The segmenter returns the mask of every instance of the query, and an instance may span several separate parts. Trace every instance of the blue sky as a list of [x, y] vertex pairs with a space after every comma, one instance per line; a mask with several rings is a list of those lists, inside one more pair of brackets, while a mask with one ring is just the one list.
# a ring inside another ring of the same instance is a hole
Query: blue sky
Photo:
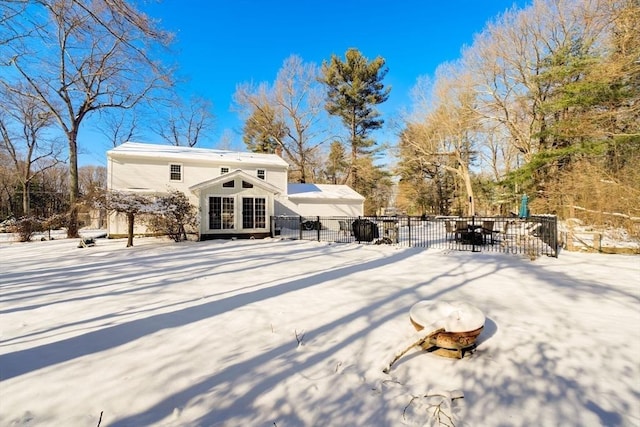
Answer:
[[[343, 58], [347, 48], [356, 47], [368, 58], [383, 57], [389, 70], [384, 83], [392, 88], [389, 100], [379, 108], [388, 125], [392, 124], [402, 110], [411, 106], [409, 93], [418, 77], [433, 74], [439, 64], [459, 58], [461, 49], [473, 42], [473, 36], [481, 31], [487, 23], [512, 6], [523, 7], [530, 2], [525, 0], [432, 0], [368, 0], [277, 0], [268, 1], [248, 0], [166, 0], [142, 5], [142, 10], [160, 21], [162, 27], [177, 34], [173, 48], [179, 68], [179, 76], [187, 81], [182, 87], [186, 98], [192, 94], [210, 99], [214, 103], [215, 128], [200, 146], [215, 148], [222, 135], [234, 135], [233, 149], [244, 149], [239, 132], [243, 126], [236, 113], [231, 111], [232, 97], [238, 83], [273, 81], [284, 60], [292, 54], [300, 56], [304, 61], [320, 64], [335, 54]], [[94, 148], [81, 159], [82, 163], [104, 164], [104, 150], [108, 149], [107, 142], [94, 144]], [[381, 137], [392, 143], [395, 134], [389, 125]], [[157, 136], [145, 135], [144, 142], [161, 142]]]

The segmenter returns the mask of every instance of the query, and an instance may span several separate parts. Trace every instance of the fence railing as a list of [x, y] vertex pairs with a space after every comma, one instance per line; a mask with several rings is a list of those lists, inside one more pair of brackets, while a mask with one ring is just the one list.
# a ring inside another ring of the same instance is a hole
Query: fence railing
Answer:
[[493, 251], [528, 255], [532, 257], [543, 255], [558, 257], [558, 245], [557, 216], [542, 215], [525, 218], [503, 217], [430, 217], [396, 216], [379, 217], [277, 216], [271, 217], [271, 228], [273, 236], [294, 239], [349, 243], [354, 242], [368, 244], [392, 244], [412, 247], [445, 248], [456, 250], [480, 252]]

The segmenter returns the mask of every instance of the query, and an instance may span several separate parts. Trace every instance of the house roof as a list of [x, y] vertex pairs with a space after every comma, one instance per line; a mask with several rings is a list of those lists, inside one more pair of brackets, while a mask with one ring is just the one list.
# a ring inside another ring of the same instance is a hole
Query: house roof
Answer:
[[311, 200], [343, 200], [364, 201], [365, 197], [346, 185], [318, 184], [306, 184], [290, 183], [288, 186], [288, 197], [291, 199], [300, 200], [304, 199]]
[[248, 174], [240, 170], [234, 170], [234, 171], [224, 174], [215, 178], [198, 183], [189, 187], [189, 190], [193, 192], [197, 192], [205, 188], [223, 183], [235, 178], [239, 177], [244, 181], [248, 182], [255, 186], [278, 195], [281, 191], [281, 190], [265, 181]]
[[108, 157], [131, 158], [160, 158], [177, 161], [200, 161], [222, 163], [229, 165], [242, 165], [275, 166], [283, 168], [289, 167], [287, 163], [279, 155], [213, 149], [190, 147], [130, 142], [126, 142], [106, 152]]

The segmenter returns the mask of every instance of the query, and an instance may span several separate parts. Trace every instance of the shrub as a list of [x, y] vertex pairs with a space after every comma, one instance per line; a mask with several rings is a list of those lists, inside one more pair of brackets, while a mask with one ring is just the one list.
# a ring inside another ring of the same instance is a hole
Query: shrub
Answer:
[[65, 212], [64, 214], [56, 214], [47, 218], [42, 221], [42, 225], [43, 229], [50, 230], [60, 229], [68, 226], [68, 216]]
[[176, 242], [187, 239], [187, 231], [197, 227], [198, 216], [196, 207], [191, 204], [185, 194], [179, 191], [172, 191], [172, 192], [157, 199], [155, 204], [156, 210], [155, 214], [151, 217], [148, 223], [149, 229], [156, 233], [164, 234], [168, 236]]
[[8, 225], [7, 230], [18, 235], [18, 240], [21, 242], [26, 242], [30, 241], [32, 237], [35, 233], [40, 232], [44, 230], [43, 225], [43, 221], [39, 218], [28, 216], [30, 217], [23, 217], [14, 221]]

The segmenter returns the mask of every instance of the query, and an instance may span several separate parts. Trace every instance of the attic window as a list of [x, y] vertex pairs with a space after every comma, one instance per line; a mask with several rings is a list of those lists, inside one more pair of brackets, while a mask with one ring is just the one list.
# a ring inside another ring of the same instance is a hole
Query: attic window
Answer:
[[225, 182], [222, 185], [222, 187], [229, 188], [234, 188], [235, 186], [235, 181], [233, 180]]
[[266, 171], [263, 169], [258, 169], [257, 172], [257, 177], [260, 179], [264, 180], [266, 175]]
[[249, 188], [253, 188], [253, 184], [247, 182], [243, 180], [242, 183], [242, 188], [249, 189]]
[[182, 165], [178, 164], [170, 164], [170, 181], [182, 181]]
[[222, 174], [230, 173], [229, 172], [229, 168], [227, 167], [221, 167], [220, 171], [222, 176]]

